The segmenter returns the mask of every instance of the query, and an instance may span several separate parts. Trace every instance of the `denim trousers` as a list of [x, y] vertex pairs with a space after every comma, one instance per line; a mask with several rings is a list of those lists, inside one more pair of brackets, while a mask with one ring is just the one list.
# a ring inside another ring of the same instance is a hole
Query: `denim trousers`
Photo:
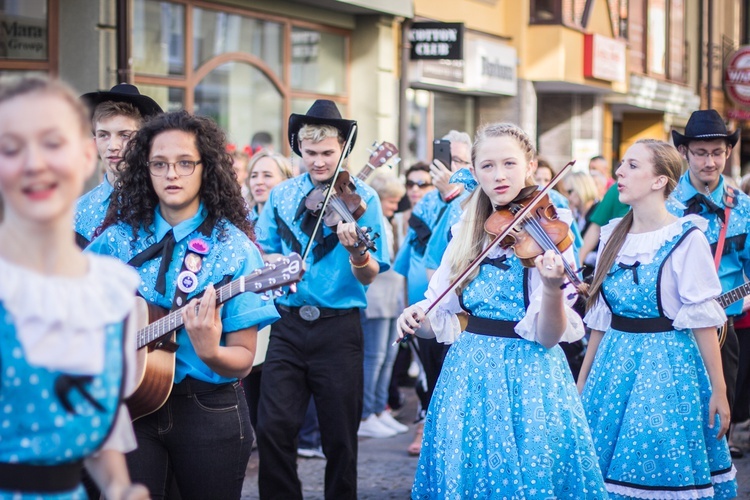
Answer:
[[170, 485], [174, 477], [182, 500], [215, 498], [239, 500], [254, 437], [244, 393], [239, 381], [230, 384], [216, 385], [196, 381], [188, 377], [182, 383], [175, 385], [172, 393], [166, 403], [158, 411], [134, 421], [134, 428], [139, 448], [125, 455], [132, 480], [147, 486], [153, 499], [167, 498]]
[[363, 313], [361, 320], [364, 340], [364, 384], [362, 420], [374, 413], [380, 413], [385, 410], [388, 399], [388, 390], [393, 366], [397, 352], [397, 348], [390, 345], [397, 339], [396, 318], [365, 318]]

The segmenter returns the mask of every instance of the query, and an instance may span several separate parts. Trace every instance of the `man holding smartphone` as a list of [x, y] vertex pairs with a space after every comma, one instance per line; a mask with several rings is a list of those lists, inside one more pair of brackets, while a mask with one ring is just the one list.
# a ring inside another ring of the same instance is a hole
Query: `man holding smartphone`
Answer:
[[[461, 194], [463, 187], [459, 184], [450, 184], [451, 175], [462, 168], [468, 168], [471, 164], [471, 138], [467, 133], [452, 130], [439, 141], [435, 141], [433, 145], [433, 161], [430, 167], [433, 182], [440, 194], [441, 201], [450, 202]], [[445, 154], [449, 150], [449, 156]]]
[[[429, 168], [433, 184], [437, 189], [426, 194], [413, 208], [409, 223], [410, 229], [394, 263], [394, 270], [406, 277], [412, 285], [417, 281], [413, 277], [428, 277], [425, 266], [425, 251], [435, 229], [443, 216], [449, 212], [450, 204], [459, 203], [464, 190], [462, 184], [450, 184], [450, 178], [454, 172], [470, 166], [472, 141], [467, 133], [452, 130], [440, 140], [434, 142], [433, 149], [433, 161]], [[425, 373], [426, 385], [418, 384], [417, 391], [420, 401], [418, 423], [414, 439], [408, 448], [408, 453], [415, 456], [419, 455], [422, 438], [423, 420], [439, 375], [445, 355], [449, 346], [439, 343], [434, 339], [412, 338]], [[428, 281], [423, 279], [423, 288], [409, 286], [408, 301], [411, 304], [423, 299]]]

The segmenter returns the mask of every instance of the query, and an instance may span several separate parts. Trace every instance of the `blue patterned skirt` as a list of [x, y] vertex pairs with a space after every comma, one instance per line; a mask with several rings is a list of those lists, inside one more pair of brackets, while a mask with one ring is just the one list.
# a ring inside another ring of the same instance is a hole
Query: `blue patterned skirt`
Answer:
[[412, 499], [548, 499], [601, 499], [607, 496], [583, 410], [563, 352], [557, 345], [549, 350], [537, 343], [524, 340], [492, 337], [463, 332], [449, 350], [426, 417], [423, 442], [412, 493]]
[[737, 493], [737, 485], [726, 438], [716, 439], [718, 424], [712, 429], [707, 426], [711, 389], [707, 373], [692, 333], [688, 331], [672, 331], [664, 333], [629, 333], [610, 329], [605, 334], [599, 347], [582, 396], [602, 472], [611, 498], [652, 498], [656, 499], [733, 498]]

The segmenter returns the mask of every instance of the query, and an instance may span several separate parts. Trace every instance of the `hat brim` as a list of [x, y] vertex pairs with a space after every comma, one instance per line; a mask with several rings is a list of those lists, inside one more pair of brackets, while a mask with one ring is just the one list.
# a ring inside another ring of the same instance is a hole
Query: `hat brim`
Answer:
[[672, 132], [672, 136], [675, 147], [683, 145], [687, 146], [691, 142], [701, 140], [708, 141], [716, 139], [724, 139], [731, 147], [735, 146], [742, 130], [738, 129], [730, 134], [711, 134], [696, 136], [686, 136], [674, 130]]
[[[290, 145], [294, 153], [302, 157], [297, 138], [297, 134], [303, 125], [327, 125], [332, 126], [338, 129], [342, 137], [346, 139], [352, 126], [357, 124], [354, 120], [326, 118], [321, 118], [292, 113], [289, 119], [288, 136]], [[357, 136], [356, 129], [350, 145], [349, 151], [346, 152], [345, 157], [349, 155], [354, 146]]]
[[151, 98], [145, 95], [132, 95], [107, 91], [98, 91], [82, 95], [81, 98], [91, 107], [92, 113], [98, 105], [104, 102], [123, 102], [131, 104], [140, 112], [144, 119], [159, 114], [163, 112], [162, 108]]

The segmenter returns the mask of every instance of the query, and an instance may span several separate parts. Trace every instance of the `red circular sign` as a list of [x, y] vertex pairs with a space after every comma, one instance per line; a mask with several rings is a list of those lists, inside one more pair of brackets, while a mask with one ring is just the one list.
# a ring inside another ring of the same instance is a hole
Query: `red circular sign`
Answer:
[[750, 107], [750, 46], [742, 46], [729, 57], [724, 74], [724, 80], [726, 92], [732, 101], [739, 106]]

